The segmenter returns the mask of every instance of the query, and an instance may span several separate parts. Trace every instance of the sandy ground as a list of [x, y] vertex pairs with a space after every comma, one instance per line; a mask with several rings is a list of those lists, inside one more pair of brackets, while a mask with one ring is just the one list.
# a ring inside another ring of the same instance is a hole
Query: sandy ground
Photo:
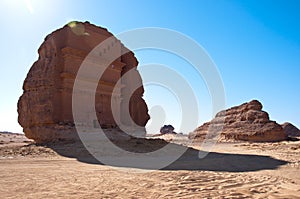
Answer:
[[[37, 146], [21, 135], [7, 134], [0, 134], [0, 198], [300, 198], [300, 142], [260, 143], [219, 143], [212, 150], [222, 158], [222, 162], [203, 164], [207, 160], [192, 159], [198, 163], [193, 167], [172, 166], [168, 169], [153, 171], [149, 171], [132, 168], [119, 168], [103, 165], [87, 163], [83, 161], [58, 155], [56, 150], [43, 146]], [[276, 166], [264, 167], [265, 161], [277, 162], [273, 159], [287, 162]], [[211, 161], [216, 161], [215, 155], [206, 157]], [[235, 156], [239, 154], [255, 155], [250, 157], [246, 156]], [[199, 144], [194, 144], [193, 148], [199, 148]], [[231, 158], [224, 159], [229, 153]], [[186, 166], [194, 162], [185, 162]], [[237, 169], [231, 169], [236, 165]], [[249, 166], [241, 164], [249, 164]]]

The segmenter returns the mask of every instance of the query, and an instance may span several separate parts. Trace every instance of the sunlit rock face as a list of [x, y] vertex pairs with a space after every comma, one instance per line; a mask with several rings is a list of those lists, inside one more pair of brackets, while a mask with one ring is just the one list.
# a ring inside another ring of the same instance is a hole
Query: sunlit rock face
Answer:
[[[140, 75], [136, 69], [138, 62], [133, 53], [130, 51], [106, 29], [93, 25], [88, 22], [72, 22], [62, 28], [55, 31], [48, 35], [38, 50], [39, 56], [38, 60], [33, 64], [24, 82], [23, 89], [24, 91], [18, 102], [18, 111], [19, 115], [18, 120], [26, 136], [38, 142], [49, 142], [59, 140], [73, 140], [78, 138], [75, 127], [72, 106], [72, 94], [78, 95], [80, 104], [75, 104], [78, 108], [82, 108], [82, 112], [80, 113], [81, 121], [75, 121], [81, 125], [94, 130], [101, 127], [103, 129], [119, 129], [119, 124], [130, 129], [132, 126], [140, 128], [137, 131], [140, 137], [146, 133], [144, 127], [149, 119], [148, 110], [147, 106], [142, 97], [144, 92]], [[94, 91], [88, 87], [83, 87], [74, 91], [74, 83], [80, 67], [84, 60], [100, 70], [104, 70], [102, 76], [97, 78], [90, 75], [80, 77], [80, 81], [87, 85], [97, 85]], [[86, 60], [87, 57], [92, 50], [107, 38], [111, 38], [111, 42], [97, 51]], [[85, 108], [90, 99], [94, 99], [94, 110], [86, 110]], [[115, 56], [117, 57], [109, 64], [104, 66], [105, 61]], [[121, 79], [128, 71], [131, 71], [129, 78]], [[96, 113], [96, 122], [92, 115]]]
[[238, 140], [260, 142], [269, 142], [286, 140], [287, 138], [284, 132], [282, 127], [274, 121], [270, 121], [268, 113], [262, 110], [262, 105], [258, 100], [253, 100], [249, 102], [239, 105], [218, 113], [213, 120], [204, 124], [199, 127], [193, 132], [189, 134], [189, 138], [192, 139], [204, 140], [210, 130], [211, 137], [208, 136], [208, 138], [212, 138], [220, 132], [219, 141], [226, 140]]

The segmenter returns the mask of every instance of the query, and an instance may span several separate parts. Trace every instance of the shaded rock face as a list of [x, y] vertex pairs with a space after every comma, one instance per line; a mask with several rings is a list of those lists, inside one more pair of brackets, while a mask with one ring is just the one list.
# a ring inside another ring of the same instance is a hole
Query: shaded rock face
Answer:
[[176, 134], [174, 131], [174, 127], [171, 125], [164, 125], [164, 126], [160, 128], [160, 133], [163, 134]]
[[281, 125], [283, 129], [285, 134], [290, 137], [300, 137], [300, 130], [292, 124], [288, 122], [285, 123]]
[[216, 133], [221, 132], [219, 140], [238, 140], [259, 142], [278, 141], [286, 140], [287, 138], [284, 132], [282, 127], [274, 121], [271, 121], [267, 112], [262, 111], [262, 105], [258, 100], [253, 100], [239, 106], [233, 107], [224, 111], [219, 112], [213, 120], [204, 124], [196, 129], [195, 131], [189, 134], [189, 138], [201, 139], [204, 140], [209, 130], [211, 137], [215, 137]]
[[[131, 96], [127, 95], [128, 91], [135, 86], [136, 82], [142, 83], [141, 77], [136, 69], [138, 62], [133, 53], [126, 48], [109, 32], [105, 29], [91, 24], [88, 22], [73, 22], [53, 32], [47, 36], [38, 50], [39, 56], [38, 60], [34, 63], [28, 73], [23, 85], [23, 94], [20, 98], [18, 104], [18, 120], [26, 136], [38, 142], [47, 142], [59, 140], [68, 140], [77, 139], [78, 136], [75, 128], [72, 109], [72, 95], [75, 79], [79, 68], [86, 57], [94, 48], [107, 38], [114, 37], [114, 42], [106, 48], [97, 55], [96, 61], [91, 62], [99, 67], [103, 67], [100, 62], [102, 58], [105, 59], [110, 57], [110, 53], [119, 54], [118, 58], [113, 61], [110, 66], [106, 68], [98, 83], [96, 93], [85, 90], [82, 91], [82, 95], [95, 99], [95, 108], [98, 121], [89, 121], [87, 118], [82, 125], [90, 126], [94, 128], [99, 128], [99, 124], [104, 128], [117, 128], [118, 125], [112, 112], [111, 103], [113, 101], [119, 119], [123, 125], [130, 126], [133, 122], [141, 128], [139, 129], [141, 136], [145, 133], [144, 127], [149, 119], [148, 110], [146, 103], [142, 98], [144, 91], [143, 87], [139, 86]], [[131, 79], [127, 79], [122, 82], [122, 87], [115, 89], [115, 85], [125, 73], [133, 68], [135, 70], [131, 75]], [[127, 118], [121, 111], [129, 111], [131, 118]], [[90, 117], [89, 112], [83, 112], [82, 115], [86, 118]], [[92, 80], [87, 77], [82, 82], [90, 83]], [[83, 100], [80, 106], [85, 107], [85, 101]], [[108, 51], [114, 48], [114, 52]], [[127, 100], [129, 103], [123, 103]]]

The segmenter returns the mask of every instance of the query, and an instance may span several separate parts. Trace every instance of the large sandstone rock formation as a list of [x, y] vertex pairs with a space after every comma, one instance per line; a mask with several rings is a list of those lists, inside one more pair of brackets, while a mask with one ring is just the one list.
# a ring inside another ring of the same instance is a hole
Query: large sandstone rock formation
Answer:
[[217, 133], [217, 132], [221, 131], [221, 135], [218, 140], [234, 140], [255, 141], [259, 142], [272, 141], [281, 141], [287, 139], [282, 127], [274, 121], [270, 121], [268, 113], [262, 110], [262, 105], [258, 100], [254, 100], [247, 103], [245, 103], [239, 106], [233, 107], [227, 110], [219, 112], [213, 120], [204, 124], [196, 129], [195, 131], [189, 134], [189, 138], [201, 139], [205, 139], [208, 131], [210, 131], [213, 138]]
[[288, 122], [283, 123], [285, 124], [281, 124], [282, 127], [286, 135], [290, 137], [300, 137], [300, 130], [292, 124]]
[[[113, 116], [111, 106], [112, 101], [116, 102], [115, 110], [117, 110], [119, 118], [123, 125], [131, 125], [132, 121], [143, 129], [149, 119], [147, 106], [142, 98], [144, 92], [143, 87], [139, 87], [132, 95], [128, 96], [129, 90], [135, 86], [136, 82], [141, 83], [141, 78], [137, 70], [133, 70], [130, 79], [122, 80], [122, 87], [114, 90], [117, 81], [128, 71], [137, 67], [138, 62], [133, 53], [123, 46], [120, 41], [115, 38], [106, 29], [93, 25], [88, 22], [73, 22], [49, 34], [38, 50], [39, 56], [38, 60], [33, 64], [25, 79], [23, 87], [24, 93], [20, 98], [18, 104], [19, 122], [26, 136], [38, 142], [47, 142], [57, 140], [77, 139], [72, 110], [72, 95], [73, 87], [76, 75], [81, 64], [91, 50], [107, 38], [113, 37], [115, 42], [110, 43], [114, 46], [114, 52], [119, 54], [118, 58], [113, 61], [110, 66], [106, 68], [104, 73], [100, 80], [95, 94], [86, 90], [83, 95], [90, 97], [95, 97], [95, 107], [99, 123], [97, 121], [88, 121], [90, 112], [82, 113], [87, 119], [83, 125], [91, 126], [95, 129], [100, 122], [101, 128], [116, 128], [117, 124]], [[111, 46], [107, 46], [103, 51], [98, 54], [101, 58], [97, 57], [98, 62], [102, 59], [110, 58]], [[122, 111], [129, 111], [131, 118], [122, 115]], [[88, 83], [93, 80], [87, 78], [83, 80]], [[102, 67], [101, 63], [92, 63]], [[129, 105], [125, 103], [127, 99], [129, 101]], [[84, 100], [81, 105], [85, 107]], [[145, 134], [142, 130], [139, 134]]]

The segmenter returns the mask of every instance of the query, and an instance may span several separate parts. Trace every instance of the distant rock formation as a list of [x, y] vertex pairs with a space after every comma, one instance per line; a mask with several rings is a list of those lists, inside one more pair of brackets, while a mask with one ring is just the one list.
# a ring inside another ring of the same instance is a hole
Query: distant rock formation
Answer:
[[[88, 121], [91, 113], [83, 111], [82, 115], [87, 119], [83, 125], [99, 128], [98, 123], [103, 128], [116, 128], [117, 124], [111, 110], [111, 103], [113, 100], [116, 104], [115, 108], [122, 124], [130, 126], [134, 122], [141, 127], [141, 134], [145, 134], [144, 127], [149, 119], [148, 110], [146, 103], [142, 98], [144, 90], [142, 86], [137, 89], [131, 96], [127, 95], [137, 82], [141, 83], [141, 77], [136, 69], [138, 62], [133, 53], [130, 51], [106, 29], [93, 25], [88, 22], [73, 22], [49, 34], [38, 50], [39, 56], [38, 60], [33, 64], [24, 82], [23, 89], [24, 91], [18, 102], [18, 120], [25, 134], [28, 138], [33, 139], [37, 142], [49, 142], [59, 140], [71, 140], [77, 138], [72, 111], [72, 95], [74, 82], [79, 68], [81, 64], [88, 54], [99, 44], [106, 39], [110, 37], [115, 38], [113, 43], [95, 56], [95, 60], [110, 58], [111, 49], [118, 49], [112, 53], [118, 53], [119, 57], [112, 62], [105, 70], [98, 84], [96, 94], [91, 92], [87, 89], [82, 91], [82, 94], [88, 98], [95, 98], [95, 108], [99, 123], [96, 121]], [[121, 87], [114, 90], [116, 83], [125, 73], [134, 68], [130, 78], [123, 81]], [[87, 77], [81, 80], [87, 84], [91, 84], [92, 80]], [[124, 116], [122, 111], [129, 111], [131, 118]], [[95, 64], [99, 67], [105, 67], [100, 63], [91, 61], [91, 64]], [[85, 101], [83, 100], [80, 106], [85, 107]], [[129, 107], [123, 102], [129, 101]]]
[[292, 124], [288, 122], [283, 123], [285, 124], [281, 124], [281, 125], [283, 129], [285, 134], [289, 137], [300, 137], [300, 130]]
[[171, 125], [164, 125], [164, 126], [160, 128], [160, 133], [163, 134], [176, 134], [174, 131], [174, 127]]
[[204, 140], [209, 130], [211, 134], [213, 138], [217, 132], [221, 131], [220, 135], [219, 140], [238, 140], [259, 142], [280, 141], [287, 139], [282, 127], [274, 121], [270, 121], [268, 113], [262, 110], [262, 105], [258, 100], [253, 100], [239, 106], [233, 107], [227, 110], [219, 112], [213, 120], [209, 122], [205, 123], [194, 131], [189, 134], [189, 139], [199, 139]]

